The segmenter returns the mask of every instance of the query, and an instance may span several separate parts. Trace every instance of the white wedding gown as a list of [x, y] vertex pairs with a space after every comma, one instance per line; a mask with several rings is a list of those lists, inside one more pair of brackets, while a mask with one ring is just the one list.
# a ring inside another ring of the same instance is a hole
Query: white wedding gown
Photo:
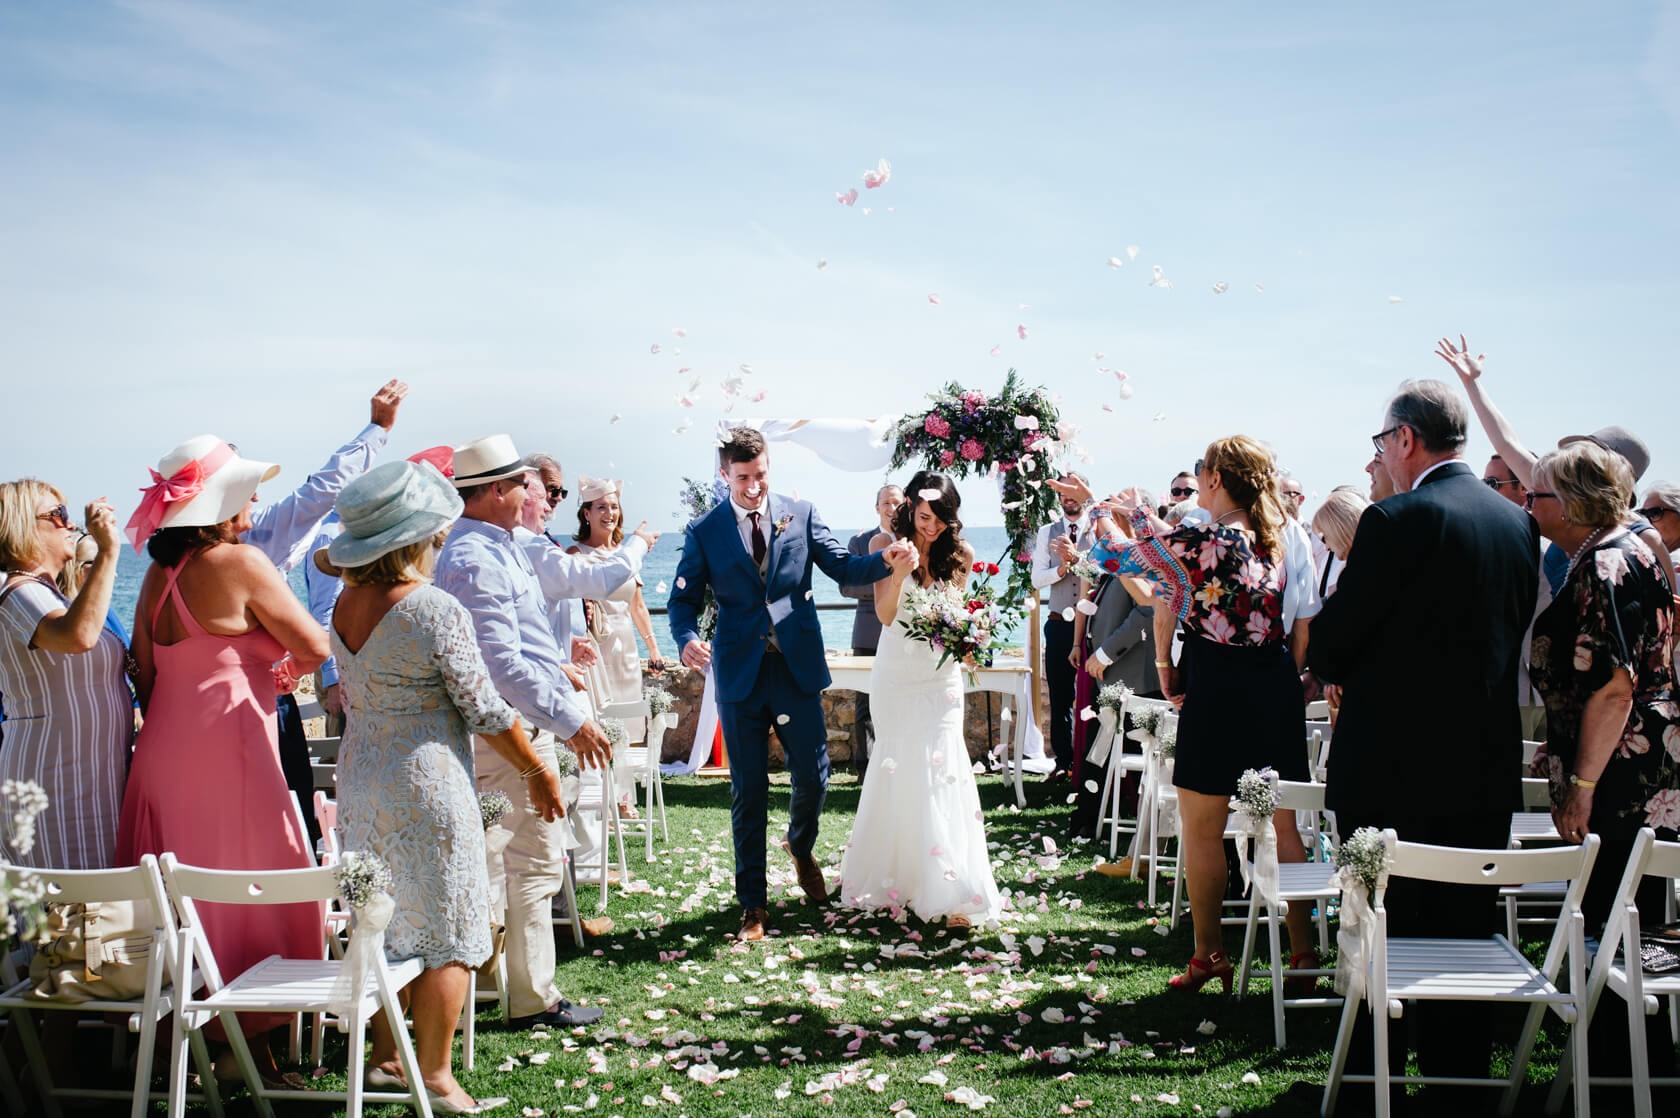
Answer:
[[981, 807], [963, 733], [964, 693], [960, 666], [955, 660], [936, 670], [938, 656], [927, 644], [909, 639], [896, 620], [882, 631], [871, 674], [870, 703], [876, 738], [852, 832], [841, 865], [841, 903], [859, 909], [907, 908], [926, 922], [961, 913], [977, 922], [998, 920], [1003, 906], [991, 868]]

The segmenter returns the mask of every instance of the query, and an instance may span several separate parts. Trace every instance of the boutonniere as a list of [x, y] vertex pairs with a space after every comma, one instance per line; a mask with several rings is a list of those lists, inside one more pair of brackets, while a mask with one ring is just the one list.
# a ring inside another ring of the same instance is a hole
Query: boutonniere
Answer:
[[779, 535], [785, 531], [793, 518], [791, 514], [787, 514], [778, 519], [774, 524], [774, 532]]

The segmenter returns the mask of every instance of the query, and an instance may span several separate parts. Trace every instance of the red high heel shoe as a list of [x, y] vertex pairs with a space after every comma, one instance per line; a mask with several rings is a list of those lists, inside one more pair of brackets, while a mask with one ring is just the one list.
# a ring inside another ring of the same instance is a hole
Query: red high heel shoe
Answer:
[[[1316, 975], [1284, 977], [1284, 996], [1288, 999], [1310, 998], [1315, 996], [1318, 979]], [[1291, 956], [1289, 963], [1289, 970], [1306, 969], [1318, 969], [1319, 963], [1316, 950], [1308, 950]]]
[[1190, 993], [1196, 992], [1211, 979], [1218, 978], [1224, 994], [1229, 994], [1234, 968], [1225, 952], [1214, 952], [1205, 960], [1193, 957], [1190, 961], [1185, 974], [1173, 976], [1169, 981], [1170, 988]]

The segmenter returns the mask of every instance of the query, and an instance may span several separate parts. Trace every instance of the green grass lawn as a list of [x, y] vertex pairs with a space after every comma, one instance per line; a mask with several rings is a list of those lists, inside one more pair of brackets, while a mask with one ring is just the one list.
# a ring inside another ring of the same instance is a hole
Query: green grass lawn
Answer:
[[[1070, 1113], [1316, 1115], [1319, 1092], [1290, 1085], [1323, 1083], [1339, 1010], [1292, 1010], [1288, 1051], [1274, 1049], [1268, 983], [1257, 979], [1247, 999], [1170, 992], [1166, 981], [1192, 954], [1188, 919], [1166, 936], [1144, 908], [1144, 884], [1091, 873], [1096, 847], [1067, 845], [1065, 786], [1028, 785], [1029, 807], [1016, 811], [1007, 784], [988, 776], [980, 782], [999, 885], [1014, 894], [1003, 928], [954, 938], [941, 927], [805, 905], [784, 852], [771, 850], [772, 934], [756, 945], [736, 945], [727, 783], [689, 778], [666, 781], [672, 843], [656, 846], [656, 864], [643, 862], [640, 843], [631, 847], [632, 886], [612, 890], [613, 935], [581, 952], [562, 945], [559, 986], [572, 1001], [605, 1007], [606, 1017], [591, 1029], [542, 1036], [504, 1031], [491, 1006], [479, 1016], [477, 1069], [460, 1077], [474, 1095], [511, 1097], [496, 1114], [709, 1115], [959, 1113], [961, 1088], [990, 1098], [987, 1114], [1037, 1116]], [[833, 881], [859, 793], [851, 776], [837, 776], [830, 790], [818, 852]], [[1557, 1058], [1557, 1030], [1548, 1024], [1520, 1113], [1537, 1112]], [[785, 828], [788, 785], [783, 778], [771, 788], [771, 836]], [[343, 1041], [333, 1034], [326, 1065], [343, 1069]], [[1237, 955], [1241, 929], [1227, 929], [1227, 950]], [[1369, 1086], [1348, 1086], [1350, 1098], [1369, 1099]], [[230, 1115], [251, 1112], [242, 1097], [229, 1104]], [[321, 1085], [343, 1085], [340, 1071], [322, 1076]], [[1492, 1112], [1495, 1095], [1468, 1096]], [[371, 1108], [368, 1113], [407, 1114], [406, 1108]], [[598, 893], [579, 887], [586, 908]]]

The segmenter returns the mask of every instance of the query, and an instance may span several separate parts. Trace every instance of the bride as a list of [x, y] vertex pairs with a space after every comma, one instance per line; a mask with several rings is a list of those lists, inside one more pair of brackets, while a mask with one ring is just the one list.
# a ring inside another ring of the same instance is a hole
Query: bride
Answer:
[[[847, 907], [909, 909], [926, 922], [943, 916], [952, 928], [998, 919], [1003, 905], [990, 866], [977, 787], [966, 748], [963, 725], [964, 697], [960, 664], [952, 661], [937, 669], [938, 654], [925, 642], [911, 640], [895, 621], [909, 585], [965, 587], [974, 551], [960, 535], [960, 498], [948, 476], [924, 470], [914, 475], [894, 525], [895, 536], [912, 541], [915, 549], [875, 585], [875, 608], [883, 628], [871, 674], [870, 700], [877, 739], [841, 870], [841, 899]], [[893, 541], [882, 532], [869, 545], [875, 551]]]

